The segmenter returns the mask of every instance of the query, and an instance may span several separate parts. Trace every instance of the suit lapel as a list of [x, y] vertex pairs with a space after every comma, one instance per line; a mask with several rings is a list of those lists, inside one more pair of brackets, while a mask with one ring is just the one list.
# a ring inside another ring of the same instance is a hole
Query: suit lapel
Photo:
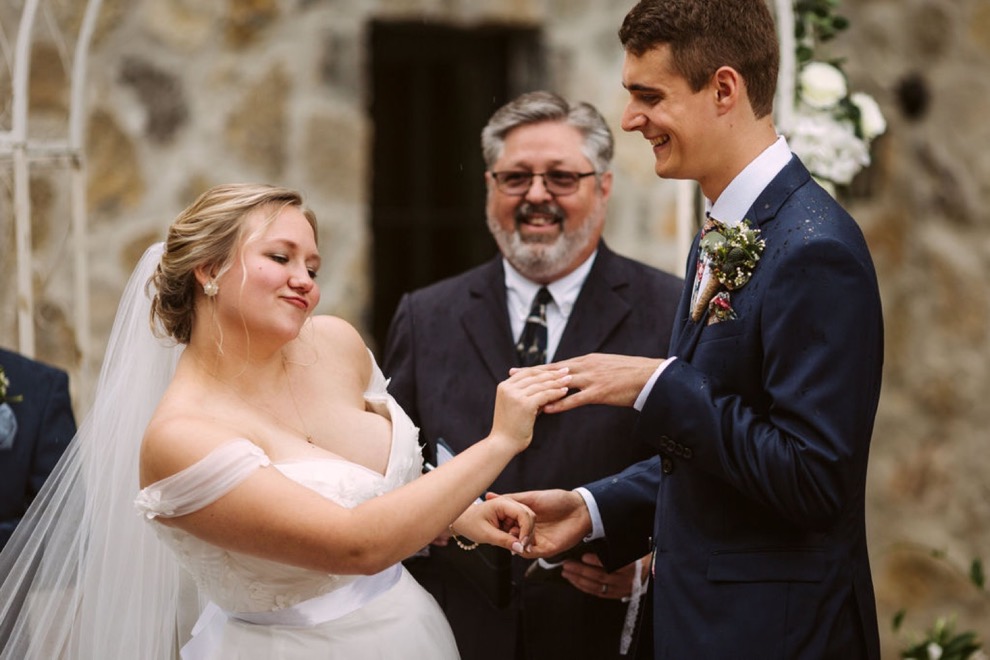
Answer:
[[628, 285], [627, 279], [615, 266], [615, 256], [602, 241], [599, 245], [598, 253], [577, 299], [552, 360], [557, 361], [594, 352], [602, 346], [615, 329], [631, 312], [629, 305], [617, 292]]
[[811, 175], [805, 167], [797, 157], [793, 156], [789, 162], [760, 194], [745, 216], [760, 227], [774, 218], [785, 201], [798, 189], [810, 181]]
[[507, 378], [510, 368], [517, 366], [513, 340], [509, 324], [505, 289], [504, 274], [501, 257], [496, 257], [478, 272], [478, 276], [468, 283], [469, 302], [460, 318], [466, 333], [482, 361], [497, 382]]
[[[799, 188], [810, 180], [810, 174], [798, 158], [792, 156], [791, 160], [759, 195], [744, 217], [748, 219], [756, 226], [761, 228], [774, 218], [785, 201]], [[679, 307], [678, 317], [679, 321], [671, 340], [671, 354], [686, 360], [691, 359], [704, 328], [707, 324], [708, 314], [707, 309], [697, 323], [691, 322], [689, 314], [691, 283], [687, 282]], [[689, 258], [687, 273], [694, 273], [699, 252], [699, 240], [696, 234]]]

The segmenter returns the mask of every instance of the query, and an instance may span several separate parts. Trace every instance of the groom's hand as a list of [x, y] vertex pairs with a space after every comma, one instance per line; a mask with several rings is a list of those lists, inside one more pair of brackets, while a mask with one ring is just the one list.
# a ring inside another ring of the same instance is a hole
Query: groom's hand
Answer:
[[521, 492], [502, 496], [518, 501], [534, 512], [536, 521], [528, 542], [521, 555], [528, 558], [547, 557], [558, 554], [574, 546], [590, 533], [592, 528], [591, 518], [583, 498], [574, 491], [555, 489], [551, 490]]
[[550, 364], [548, 368], [567, 368], [571, 377], [568, 387], [571, 391], [567, 397], [544, 406], [544, 413], [559, 413], [590, 404], [600, 404], [624, 407], [632, 407], [643, 388], [664, 359], [610, 354], [589, 354], [584, 356]]

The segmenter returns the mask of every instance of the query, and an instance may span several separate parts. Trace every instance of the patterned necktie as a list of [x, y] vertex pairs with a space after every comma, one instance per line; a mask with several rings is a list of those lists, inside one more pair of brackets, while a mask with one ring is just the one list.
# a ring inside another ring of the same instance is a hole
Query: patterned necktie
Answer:
[[546, 363], [548, 337], [547, 333], [546, 310], [547, 304], [554, 300], [546, 287], [541, 287], [535, 296], [523, 330], [516, 345], [516, 349], [520, 365], [527, 367]]

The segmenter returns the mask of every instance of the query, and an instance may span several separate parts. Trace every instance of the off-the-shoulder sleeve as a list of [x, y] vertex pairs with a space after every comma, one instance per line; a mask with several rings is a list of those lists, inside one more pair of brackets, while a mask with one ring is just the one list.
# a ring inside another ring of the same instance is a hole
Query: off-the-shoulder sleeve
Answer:
[[378, 398], [387, 395], [387, 386], [389, 381], [385, 377], [376, 361], [372, 352], [368, 349], [369, 355], [372, 362], [372, 372], [368, 386], [365, 392], [365, 398]]
[[258, 468], [270, 465], [270, 460], [262, 449], [247, 439], [236, 439], [218, 447], [196, 463], [173, 475], [152, 484], [140, 491], [135, 501], [136, 508], [149, 519], [157, 517], [176, 517], [196, 511], [212, 503], [231, 490]]

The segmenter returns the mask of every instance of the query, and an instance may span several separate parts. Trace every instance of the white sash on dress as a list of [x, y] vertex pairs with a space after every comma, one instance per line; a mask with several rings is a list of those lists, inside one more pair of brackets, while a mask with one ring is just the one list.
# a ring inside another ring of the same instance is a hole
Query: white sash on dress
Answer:
[[402, 575], [402, 564], [396, 564], [371, 576], [360, 576], [343, 587], [319, 596], [279, 610], [258, 612], [227, 612], [211, 601], [204, 609], [192, 630], [192, 637], [182, 648], [180, 653], [182, 660], [204, 660], [214, 657], [222, 642], [224, 625], [230, 618], [258, 625], [273, 625], [297, 627], [312, 627], [340, 618], [359, 609], [394, 586]]

